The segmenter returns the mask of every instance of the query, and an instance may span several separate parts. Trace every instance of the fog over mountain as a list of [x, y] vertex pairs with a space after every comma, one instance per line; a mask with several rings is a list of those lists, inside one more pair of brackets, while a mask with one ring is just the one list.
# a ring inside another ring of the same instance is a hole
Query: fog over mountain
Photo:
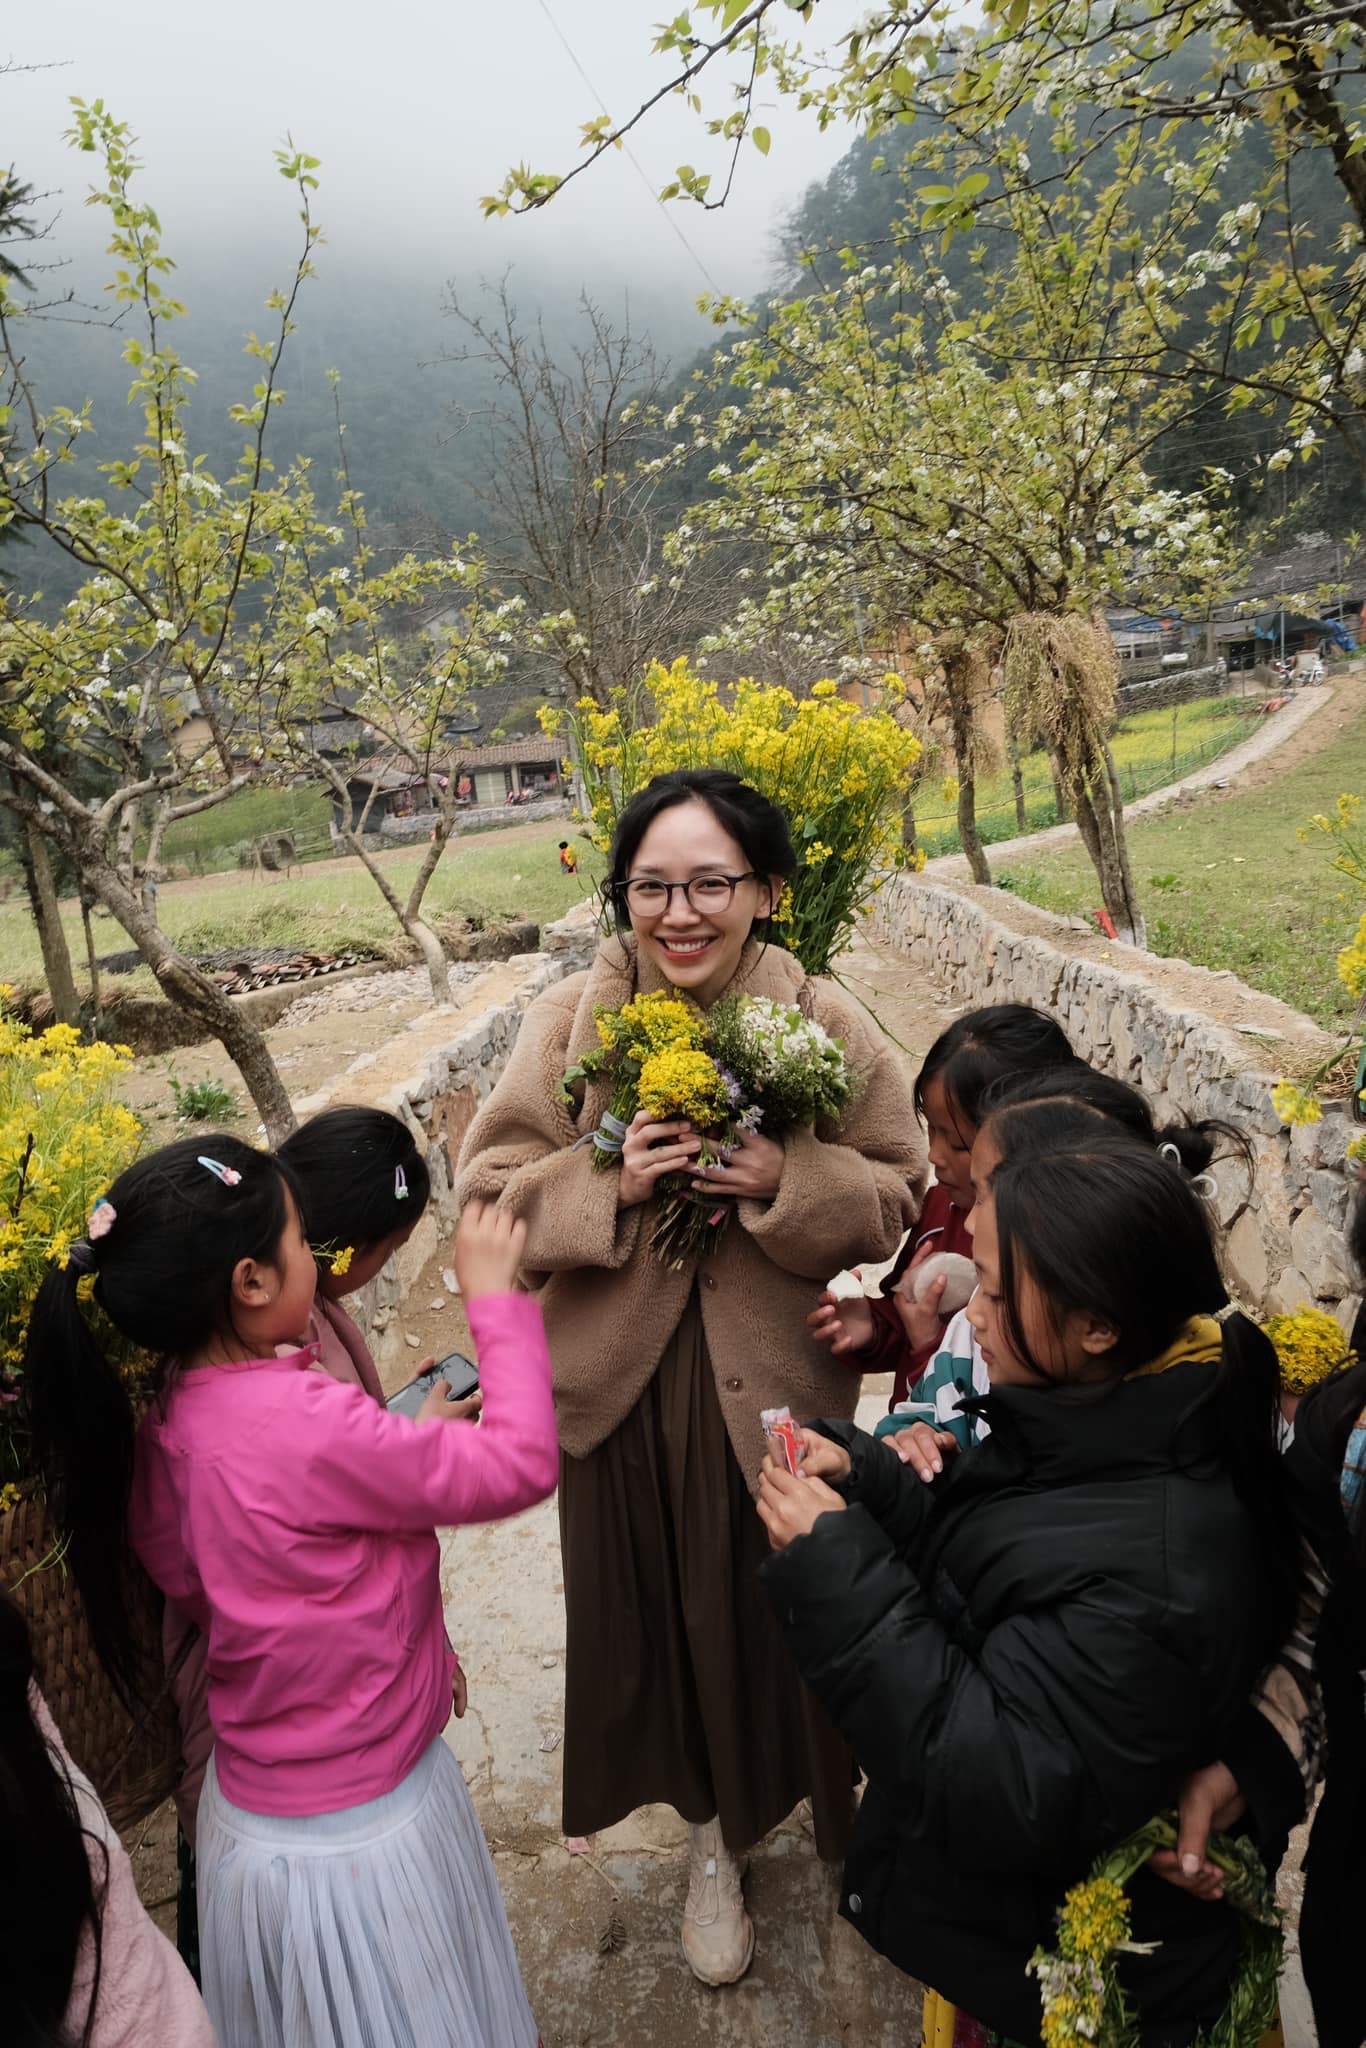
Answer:
[[[156, 206], [190, 319], [177, 327], [176, 346], [200, 372], [194, 438], [222, 462], [239, 440], [222, 413], [253, 381], [241, 338], [270, 323], [261, 301], [290, 275], [299, 240], [296, 214], [271, 152], [288, 137], [322, 161], [315, 213], [326, 235], [289, 350], [279, 448], [331, 459], [329, 366], [341, 370], [352, 462], [377, 514], [398, 520], [418, 506], [456, 532], [478, 519], [464, 453], [451, 443], [451, 401], [478, 402], [477, 373], [435, 361], [461, 341], [442, 308], [452, 284], [467, 303], [509, 270], [518, 307], [571, 338], [581, 292], [650, 334], [661, 353], [686, 362], [713, 333], [695, 307], [700, 291], [758, 291], [771, 275], [775, 226], [811, 179], [825, 172], [849, 142], [778, 105], [764, 109], [774, 144], [767, 160], [748, 147], [727, 208], [660, 207], [651, 194], [683, 159], [724, 172], [724, 158], [682, 106], [666, 103], [626, 154], [613, 152], [539, 215], [485, 222], [477, 204], [515, 161], [565, 172], [579, 159], [578, 127], [599, 111], [595, 91], [615, 114], [633, 109], [668, 73], [649, 52], [655, 0], [506, 0], [494, 7], [401, 0], [381, 9], [353, 0], [244, 0], [229, 10], [151, 0], [132, 13], [94, 0], [58, 0], [16, 28], [0, 54], [0, 156], [43, 195], [38, 211], [50, 232], [38, 255], [40, 296], [72, 291], [83, 304], [101, 304], [106, 216], [81, 204], [99, 165], [63, 143], [71, 95], [101, 99], [138, 134], [143, 194]], [[28, 351], [44, 403], [96, 400], [102, 455], [121, 453], [128, 421], [118, 335], [61, 318], [34, 327]], [[827, 0], [823, 34], [858, 17], [854, 0]]]

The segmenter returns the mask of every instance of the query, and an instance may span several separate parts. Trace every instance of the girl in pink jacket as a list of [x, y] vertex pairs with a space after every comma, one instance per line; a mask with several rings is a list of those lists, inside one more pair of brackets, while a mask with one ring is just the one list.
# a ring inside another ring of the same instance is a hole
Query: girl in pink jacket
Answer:
[[[538, 1307], [514, 1291], [521, 1227], [475, 1204], [463, 1215], [454, 1254], [482, 1367], [485, 1421], [477, 1431], [451, 1423], [440, 1387], [414, 1421], [386, 1412], [362, 1389], [317, 1372], [307, 1335], [317, 1281], [293, 1174], [281, 1162], [223, 1135], [188, 1139], [135, 1164], [115, 1183], [65, 1270], [48, 1276], [32, 1317], [28, 1366], [38, 1440], [65, 1469], [70, 1553], [100, 1651], [116, 1676], [137, 1687], [123, 1598], [123, 1527], [151, 1576], [202, 1629], [214, 1740], [197, 1822], [204, 1997], [225, 2048], [534, 2048], [536, 2039], [490, 1861], [458, 1765], [439, 1737], [450, 1713], [456, 1668], [443, 1626], [435, 1525], [504, 1518], [549, 1495], [557, 1461], [548, 1356]], [[85, 1319], [76, 1284], [93, 1271], [97, 1304], [132, 1343], [177, 1363], [135, 1435], [125, 1389]]]
[[[406, 1244], [428, 1205], [430, 1173], [407, 1125], [389, 1112], [362, 1106], [340, 1106], [308, 1118], [280, 1147], [278, 1156], [296, 1177], [318, 1275], [317, 1292], [306, 1335], [316, 1350], [315, 1368], [346, 1384], [358, 1385], [382, 1406], [384, 1398], [379, 1372], [362, 1332], [343, 1306], [344, 1298], [363, 1289]], [[175, 1795], [179, 1823], [193, 1853], [198, 1804], [213, 1737], [208, 1708], [205, 1639], [174, 1601], [167, 1600], [163, 1625], [164, 1652], [178, 1716], [183, 1770]], [[182, 1862], [182, 1912], [193, 1907], [193, 1854]], [[448, 1419], [476, 1415], [482, 1402], [477, 1393], [443, 1412]], [[429, 1357], [416, 1366], [416, 1375], [429, 1371], [436, 1361]]]

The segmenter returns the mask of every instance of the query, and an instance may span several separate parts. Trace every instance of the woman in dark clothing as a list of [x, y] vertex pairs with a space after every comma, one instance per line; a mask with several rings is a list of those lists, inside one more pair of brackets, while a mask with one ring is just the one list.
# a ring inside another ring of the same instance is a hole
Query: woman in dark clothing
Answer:
[[[892, 1452], [846, 1423], [819, 1424], [800, 1479], [766, 1466], [759, 1505], [775, 1550], [762, 1575], [796, 1660], [870, 1777], [846, 1867], [842, 1911], [875, 1947], [981, 2021], [1019, 2043], [1039, 2040], [1041, 2001], [1025, 1967], [1036, 1946], [1050, 1944], [1059, 1903], [1097, 1855], [1174, 1801], [1184, 1776], [1218, 1749], [1287, 1624], [1296, 1563], [1275, 1448], [1276, 1361], [1266, 1338], [1229, 1306], [1203, 1206], [1170, 1163], [1117, 1131], [1049, 1150], [1050, 1104], [1010, 1119], [1011, 1153], [993, 1171], [991, 1121], [974, 1147], [975, 1254], [981, 1284], [969, 1313], [991, 1373], [990, 1436], [928, 1489]], [[1123, 1966], [1147, 2048], [1177, 2048], [1223, 2009], [1239, 1943], [1233, 1910], [1189, 1897], [1142, 1872], [1131, 1885], [1134, 1939], [1162, 1944]]]

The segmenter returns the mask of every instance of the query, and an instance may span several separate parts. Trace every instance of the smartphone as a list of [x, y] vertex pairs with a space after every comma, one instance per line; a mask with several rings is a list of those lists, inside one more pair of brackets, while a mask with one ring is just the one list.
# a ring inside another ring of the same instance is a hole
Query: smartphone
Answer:
[[392, 1397], [387, 1404], [389, 1411], [414, 1418], [427, 1396], [439, 1381], [449, 1381], [450, 1388], [448, 1399], [453, 1401], [465, 1399], [479, 1388], [479, 1379], [476, 1365], [461, 1353], [453, 1352], [438, 1362], [432, 1369], [416, 1378]]

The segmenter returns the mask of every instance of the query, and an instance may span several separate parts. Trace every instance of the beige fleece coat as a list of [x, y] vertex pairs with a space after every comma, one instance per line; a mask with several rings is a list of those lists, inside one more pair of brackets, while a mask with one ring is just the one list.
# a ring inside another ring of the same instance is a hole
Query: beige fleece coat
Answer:
[[716, 1252], [671, 1272], [649, 1248], [657, 1204], [618, 1209], [618, 1171], [594, 1171], [588, 1147], [574, 1142], [595, 1129], [608, 1097], [602, 1082], [589, 1087], [577, 1112], [564, 1104], [560, 1078], [596, 1040], [594, 1007], [616, 1008], [638, 990], [663, 986], [647, 961], [638, 978], [634, 945], [609, 937], [590, 969], [547, 990], [528, 1009], [507, 1069], [468, 1131], [459, 1162], [458, 1197], [493, 1199], [527, 1221], [526, 1282], [542, 1301], [550, 1343], [561, 1444], [569, 1456], [584, 1457], [620, 1424], [646, 1388], [696, 1284], [721, 1408], [741, 1467], [754, 1484], [764, 1452], [759, 1410], [787, 1404], [799, 1418], [853, 1415], [860, 1372], [813, 1342], [805, 1325], [818, 1293], [833, 1274], [851, 1263], [888, 1259], [918, 1213], [926, 1177], [925, 1147], [898, 1052], [861, 1008], [827, 980], [808, 980], [790, 953], [748, 942], [730, 989], [794, 1003], [805, 986], [809, 1012], [844, 1044], [863, 1085], [840, 1124], [787, 1133], [781, 1185], [773, 1201], [740, 1200]]

